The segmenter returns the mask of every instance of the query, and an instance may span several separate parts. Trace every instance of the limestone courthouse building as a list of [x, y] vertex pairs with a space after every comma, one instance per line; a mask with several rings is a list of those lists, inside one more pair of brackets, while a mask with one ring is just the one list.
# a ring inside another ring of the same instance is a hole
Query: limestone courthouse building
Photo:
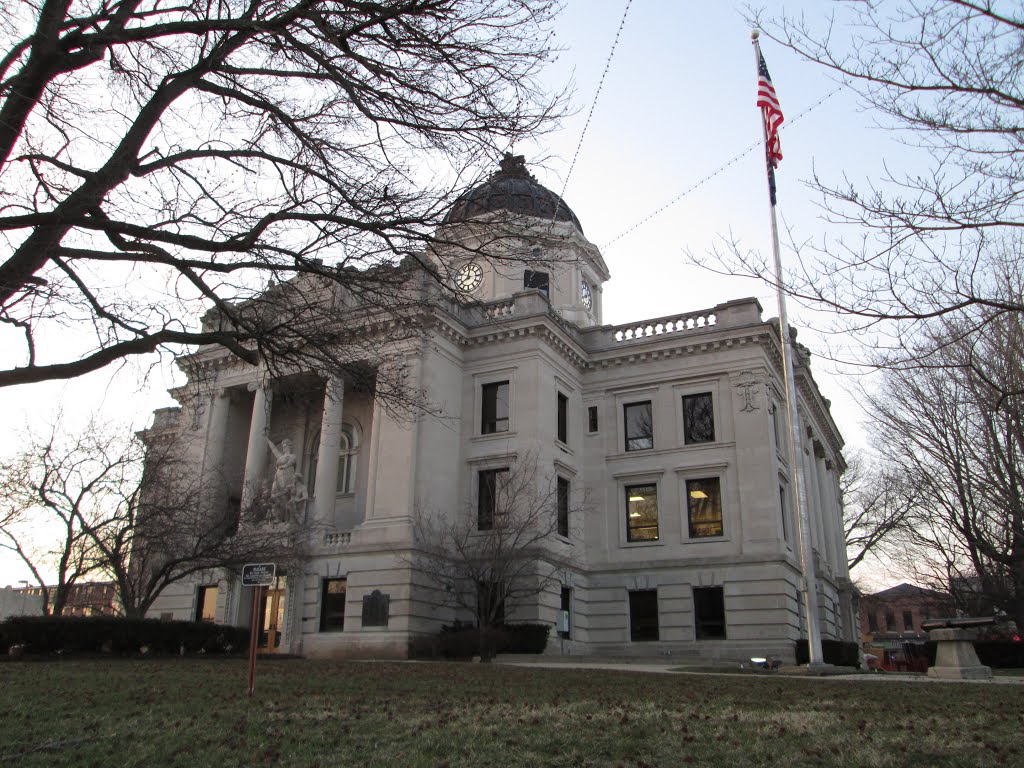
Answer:
[[[506, 611], [506, 620], [549, 623], [548, 654], [675, 657], [735, 660], [767, 655], [793, 660], [795, 640], [804, 635], [799, 540], [786, 447], [783, 370], [778, 326], [753, 297], [611, 327], [602, 322], [602, 292], [611, 274], [567, 203], [533, 179], [521, 157], [506, 155], [498, 171], [459, 197], [444, 220], [438, 246], [424, 257], [452, 282], [438, 291], [419, 335], [403, 338], [406, 382], [431, 407], [405, 415], [381, 406], [375, 390], [343, 377], [249, 366], [217, 346], [201, 347], [181, 364], [191, 380], [173, 392], [181, 407], [158, 410], [145, 438], [189, 436], [188, 459], [216, 492], [219, 505], [241, 511], [241, 525], [274, 524], [246, 519], [247, 503], [261, 493], [285, 500], [309, 538], [303, 556], [280, 567], [260, 606], [263, 649], [319, 657], [398, 657], [454, 620], [473, 622], [473, 614], [449, 599], [451, 589], [419, 571], [417, 522], [427, 510], [437, 519], [488, 529], [498, 514], [496, 489], [529, 462], [537, 484], [553, 483], [552, 530], [536, 555], [557, 564], [541, 588]], [[811, 375], [808, 353], [797, 345], [796, 372], [809, 509], [821, 637], [855, 641], [856, 625], [844, 547], [838, 479], [844, 467], [841, 436]], [[150, 610], [152, 616], [247, 625], [254, 595], [234, 570], [220, 569], [168, 587]], [[490, 223], [514, 232], [521, 260], [488, 260], [479, 248]]]

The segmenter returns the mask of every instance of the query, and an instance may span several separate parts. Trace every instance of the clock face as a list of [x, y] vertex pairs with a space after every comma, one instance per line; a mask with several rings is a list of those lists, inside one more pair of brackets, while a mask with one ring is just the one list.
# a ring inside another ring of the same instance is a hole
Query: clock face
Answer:
[[592, 309], [593, 302], [592, 291], [590, 286], [584, 279], [581, 283], [581, 300], [584, 307], [588, 310]]
[[483, 277], [483, 270], [481, 266], [475, 262], [469, 262], [460, 268], [455, 277], [455, 285], [458, 290], [465, 293], [471, 293], [478, 289], [482, 283]]

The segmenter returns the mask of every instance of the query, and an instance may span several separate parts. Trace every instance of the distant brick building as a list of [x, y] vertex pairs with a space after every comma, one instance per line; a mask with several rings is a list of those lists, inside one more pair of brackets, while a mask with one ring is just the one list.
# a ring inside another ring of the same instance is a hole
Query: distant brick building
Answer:
[[860, 635], [864, 652], [878, 657], [879, 666], [888, 669], [904, 669], [910, 666], [905, 649], [906, 644], [925, 644], [928, 635], [921, 627], [922, 622], [932, 618], [952, 615], [953, 611], [949, 596], [943, 593], [909, 584], [902, 584], [871, 595], [863, 595], [860, 600]]
[[[63, 612], [64, 616], [95, 616], [120, 614], [115, 586], [113, 582], [85, 582], [71, 585]], [[6, 587], [0, 597], [0, 619], [16, 615], [37, 615], [41, 613], [43, 589], [37, 585], [20, 588]], [[50, 607], [52, 609], [56, 586], [48, 586]]]

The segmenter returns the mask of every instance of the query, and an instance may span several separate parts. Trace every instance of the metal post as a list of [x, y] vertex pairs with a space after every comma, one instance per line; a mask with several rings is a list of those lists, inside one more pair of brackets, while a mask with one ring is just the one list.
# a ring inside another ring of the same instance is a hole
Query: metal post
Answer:
[[251, 621], [250, 624], [250, 642], [249, 653], [248, 674], [247, 695], [250, 699], [253, 694], [255, 677], [256, 655], [256, 650], [258, 642], [259, 622], [259, 613], [260, 599], [263, 587], [259, 586], [255, 586], [254, 592]]
[[[823, 665], [823, 657], [818, 622], [817, 594], [810, 529], [809, 510], [806, 483], [803, 473], [802, 449], [792, 346], [787, 313], [775, 205], [771, 205], [771, 229], [785, 382], [786, 386], [786, 405], [788, 420], [788, 441], [790, 467], [795, 488], [796, 517], [800, 543], [800, 555], [802, 574], [800, 586], [804, 605], [808, 640], [809, 665]], [[758, 41], [759, 34], [756, 30], [751, 33], [755, 56], [755, 67], [759, 68], [761, 54]], [[767, 154], [767, 125], [762, 121], [766, 150]]]

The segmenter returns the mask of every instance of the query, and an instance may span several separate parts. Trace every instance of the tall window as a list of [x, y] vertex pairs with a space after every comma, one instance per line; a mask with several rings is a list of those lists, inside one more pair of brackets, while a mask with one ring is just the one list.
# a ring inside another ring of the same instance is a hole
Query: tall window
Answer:
[[627, 541], [650, 541], [659, 539], [657, 487], [655, 484], [625, 486], [625, 491], [627, 518]]
[[721, 586], [715, 587], [694, 587], [693, 592], [696, 639], [724, 639], [726, 635], [724, 600], [724, 591]]
[[651, 401], [624, 404], [625, 446], [625, 451], [631, 451], [649, 449], [653, 449], [653, 427]]
[[905, 631], [909, 632], [914, 631], [914, 623], [913, 618], [912, 611], [906, 609], [903, 613], [903, 619], [904, 627]]
[[570, 489], [570, 481], [561, 477], [557, 477], [557, 530], [558, 534], [565, 537], [569, 537], [569, 511]]
[[557, 439], [563, 443], [568, 444], [568, 397], [564, 394], [558, 391], [557, 396]]
[[701, 393], [683, 396], [684, 442], [688, 445], [715, 441], [713, 405], [712, 393]]
[[212, 623], [216, 622], [216, 614], [218, 594], [219, 589], [217, 585], [202, 585], [197, 588], [196, 617], [196, 621]]
[[482, 396], [481, 433], [486, 434], [505, 432], [509, 431], [509, 381], [502, 381], [482, 385]]
[[347, 582], [346, 578], [327, 578], [322, 581], [322, 600], [320, 622], [320, 631], [340, 631], [344, 629], [344, 622]]
[[528, 269], [524, 271], [524, 281], [523, 285], [524, 289], [535, 289], [540, 291], [545, 297], [549, 297], [549, 276], [548, 272], [536, 271]]
[[723, 525], [720, 482], [719, 478], [692, 479], [686, 482], [689, 534], [690, 538], [718, 537], [724, 534]]
[[500, 512], [499, 505], [501, 493], [508, 479], [509, 468], [504, 468], [481, 470], [478, 474], [478, 530], [482, 531], [491, 530], [494, 526], [496, 517]]
[[878, 627], [877, 614], [872, 610], [868, 615], [868, 626], [869, 632], [874, 633], [878, 632]]
[[886, 631], [893, 632], [898, 631], [896, 625], [895, 614], [893, 610], [889, 609], [885, 610], [886, 627]]
[[356, 465], [358, 450], [358, 440], [357, 433], [351, 424], [343, 424], [339, 452], [336, 493], [341, 494], [354, 493], [355, 483]]
[[588, 432], [592, 434], [599, 431], [598, 406], [588, 406]]
[[635, 642], [642, 641], [658, 641], [659, 634], [657, 590], [637, 590], [629, 592], [630, 622], [630, 639]]
[[782, 525], [783, 539], [788, 542], [789, 538], [787, 520], [787, 509], [786, 490], [785, 486], [780, 484], [779, 490], [781, 521]]

